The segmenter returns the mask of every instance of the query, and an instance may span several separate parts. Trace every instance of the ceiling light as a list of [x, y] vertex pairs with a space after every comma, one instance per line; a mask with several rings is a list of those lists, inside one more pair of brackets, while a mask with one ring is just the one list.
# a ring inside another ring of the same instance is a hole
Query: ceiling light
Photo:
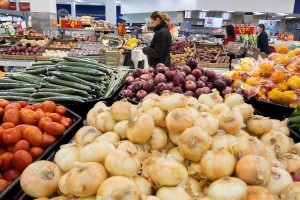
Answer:
[[209, 10], [203, 10], [201, 11], [207, 12], [211, 11]]
[[116, 1], [116, 4], [121, 4], [121, 1]]
[[286, 17], [284, 18], [290, 19], [297, 18], [295, 17], [291, 16], [290, 17]]
[[83, 2], [83, 0], [74, 0], [77, 2]]
[[289, 15], [285, 13], [275, 13], [278, 15], [284, 16], [285, 15]]
[[254, 15], [262, 15], [266, 13], [264, 13], [258, 12], [254, 12], [253, 11]]
[[236, 11], [227, 11], [228, 13], [232, 13]]
[[104, 4], [98, 3], [88, 3], [91, 5], [102, 5]]

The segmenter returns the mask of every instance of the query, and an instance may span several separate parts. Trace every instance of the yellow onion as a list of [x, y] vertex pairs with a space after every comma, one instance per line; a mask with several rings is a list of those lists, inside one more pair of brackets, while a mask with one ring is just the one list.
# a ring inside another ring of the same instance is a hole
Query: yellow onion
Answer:
[[60, 149], [56, 152], [54, 159], [54, 161], [59, 167], [62, 171], [63, 172], [67, 172], [73, 168], [75, 163], [75, 162], [79, 161], [79, 157], [80, 147], [76, 144], [72, 143], [70, 144], [62, 145]]
[[140, 176], [134, 176], [133, 179], [138, 186], [140, 190], [142, 195], [151, 195], [152, 193], [152, 186], [150, 182], [146, 179]]
[[56, 193], [58, 186], [59, 179], [61, 178], [62, 174], [62, 173], [57, 165], [51, 162], [47, 161], [37, 161], [26, 167], [26, 168], [23, 172], [20, 179], [20, 184], [23, 191], [28, 195], [35, 198], [45, 197], [49, 197]]
[[142, 196], [142, 200], [159, 200], [161, 199], [155, 196], [151, 195], [149, 196]]
[[245, 103], [243, 103], [243, 104], [235, 106], [233, 109], [234, 110], [239, 112], [242, 116], [244, 121], [246, 121], [253, 116], [254, 112], [254, 107], [253, 109], [252, 105]]
[[153, 162], [155, 163], [150, 164], [149, 169], [149, 174], [152, 181], [158, 186], [175, 186], [180, 184], [181, 183], [186, 183], [186, 182], [188, 178], [188, 174], [186, 169], [185, 166], [178, 162], [172, 158], [166, 157], [159, 157]]
[[127, 135], [125, 134], [127, 134], [128, 124], [128, 120], [123, 120], [118, 122], [117, 122], [114, 127], [113, 130], [114, 132], [118, 134], [121, 139], [127, 139]]
[[178, 148], [179, 147], [174, 147], [172, 148], [167, 152], [168, 156], [172, 157], [172, 158], [181, 163], [184, 163], [185, 158], [183, 157]]
[[188, 172], [189, 176], [199, 181], [203, 180], [205, 177], [202, 172], [201, 167], [201, 166], [200, 162], [196, 163], [192, 163], [188, 166], [187, 167]]
[[181, 108], [177, 108], [168, 113], [167, 117], [166, 118], [166, 125], [169, 131], [176, 134], [181, 134], [184, 130], [193, 126], [194, 121], [192, 117], [189, 112], [185, 109]]
[[210, 149], [210, 148], [212, 144], [212, 138], [198, 127], [194, 127], [186, 129], [181, 135], [180, 134], [178, 145], [180, 151], [183, 156], [187, 159], [194, 161], [200, 161], [205, 152]]
[[285, 166], [286, 164], [286, 171], [290, 172], [288, 173], [296, 172], [296, 170], [300, 169], [300, 156], [295, 154], [288, 153], [286, 154], [280, 154], [278, 157], [279, 161], [281, 161]]
[[237, 137], [233, 135], [227, 134], [223, 131], [218, 131], [217, 134], [212, 137], [212, 150], [217, 151], [221, 149], [224, 149], [229, 151], [232, 144], [233, 144], [237, 141]]
[[114, 132], [108, 132], [106, 133], [101, 135], [97, 137], [94, 141], [94, 142], [98, 142], [103, 141], [108, 142], [114, 145], [116, 145], [120, 140], [120, 138], [118, 134]]
[[147, 96], [145, 96], [143, 100], [152, 99], [156, 100], [160, 100], [160, 96], [154, 93], [152, 93], [148, 94]]
[[286, 169], [287, 167], [287, 163], [286, 163], [279, 161], [274, 150], [269, 147], [265, 147], [266, 151], [266, 155], [265, 157], [269, 162], [272, 168], [273, 167], [277, 167], [282, 169]]
[[197, 110], [199, 109], [200, 104], [196, 98], [192, 97], [188, 97], [190, 96], [186, 97], [187, 99], [187, 106], [193, 108]]
[[298, 143], [296, 143], [293, 148], [292, 153], [296, 154], [300, 156], [300, 142]]
[[193, 198], [187, 193], [183, 187], [179, 186], [175, 187], [162, 187], [157, 191], [156, 196], [159, 197], [160, 200], [193, 200]]
[[244, 200], [279, 200], [279, 199], [276, 195], [266, 188], [262, 186], [250, 186], [247, 190], [245, 195]]
[[108, 111], [100, 113], [96, 117], [96, 128], [100, 131], [104, 133], [106, 132], [113, 131], [114, 127], [116, 123], [116, 120], [114, 119], [109, 111]]
[[104, 163], [104, 161], [106, 157], [108, 154], [116, 149], [114, 145], [108, 142], [104, 141], [99, 141], [101, 142], [97, 142], [89, 144], [81, 148], [79, 152], [79, 160], [82, 162], [93, 162]]
[[95, 107], [90, 110], [87, 114], [86, 120], [87, 126], [94, 126], [97, 124], [95, 123], [96, 117], [97, 115], [103, 112], [106, 112], [109, 108], [105, 106], [106, 107], [102, 107], [102, 106], [100, 107]]
[[269, 163], [264, 157], [255, 155], [246, 155], [241, 158], [238, 162], [236, 168], [236, 173], [239, 178], [247, 183], [247, 184], [252, 185], [266, 185], [270, 178], [271, 174], [271, 168]]
[[212, 199], [213, 200], [243, 200], [247, 188], [247, 184], [243, 181], [237, 178], [233, 177], [225, 177], [213, 182], [208, 188], [207, 193], [207, 197]]
[[232, 109], [233, 108], [236, 106], [241, 105], [244, 103], [244, 99], [242, 95], [234, 93], [235, 94], [227, 94], [225, 97], [224, 103], [230, 108]]
[[213, 200], [208, 197], [197, 197], [199, 198], [195, 198], [195, 200]]
[[284, 188], [288, 185], [293, 182], [293, 180], [290, 174], [285, 170], [280, 168], [274, 167], [272, 167], [271, 170], [271, 176], [269, 181], [265, 187], [269, 189], [272, 192], [277, 195], [280, 195]]
[[91, 196], [96, 194], [98, 189], [103, 182], [107, 177], [107, 174], [105, 169], [101, 164], [93, 162], [88, 162], [86, 163], [76, 163], [75, 167], [70, 170], [67, 174], [65, 178], [65, 184], [63, 185], [63, 189], [59, 188], [61, 192], [63, 191], [68, 193], [63, 193], [68, 196], [85, 197]]
[[261, 137], [261, 141], [267, 146], [271, 148], [276, 152], [274, 153], [286, 153], [291, 152], [294, 144], [292, 139], [280, 132], [278, 131], [272, 130], [265, 134]]
[[112, 176], [107, 179], [102, 183], [97, 192], [97, 199], [101, 200], [112, 199], [112, 200], [117, 199], [140, 200], [141, 198], [141, 192], [137, 184], [132, 180], [126, 177], [120, 176]]
[[128, 152], [120, 150], [116, 150], [111, 152], [106, 156], [105, 161], [105, 167], [108, 172], [113, 176], [121, 176], [132, 177], [135, 175], [137, 175], [140, 169], [141, 165], [141, 163], [137, 156], [133, 155]]
[[129, 121], [126, 135], [129, 140], [134, 143], [140, 144], [144, 143], [150, 139], [153, 133], [155, 125], [154, 122], [153, 118], [148, 114], [146, 113], [140, 113], [132, 117], [131, 117]]
[[286, 119], [282, 121], [274, 119], [271, 119], [272, 123], [272, 130], [280, 131], [281, 132], [285, 135], [288, 136], [290, 135], [290, 131], [288, 127], [288, 119]]
[[249, 132], [250, 133], [256, 136], [261, 136], [268, 132], [272, 129], [272, 122], [269, 118], [257, 115], [253, 115], [247, 122], [247, 129]]
[[169, 138], [173, 144], [178, 145], [179, 141], [180, 134], [169, 132], [168, 136], [169, 134]]
[[186, 186], [185, 190], [193, 197], [198, 197], [202, 195], [201, 190], [200, 184], [199, 183], [196, 179], [189, 177], [187, 183], [186, 182]]
[[161, 96], [161, 99], [158, 105], [159, 105], [160, 108], [165, 111], [170, 111], [177, 108], [184, 108], [186, 107], [188, 102], [186, 97], [184, 95], [176, 93], [166, 93]]
[[228, 110], [230, 111], [223, 111], [223, 112], [219, 114], [218, 118], [219, 122], [219, 126], [221, 130], [222, 128], [226, 133], [234, 135], [240, 131], [243, 125], [243, 119], [242, 115], [238, 112], [233, 110]]
[[84, 126], [77, 131], [75, 135], [75, 142], [80, 145], [85, 145], [91, 143], [98, 137], [101, 135], [101, 131], [100, 133], [95, 127], [91, 126]]
[[123, 140], [117, 144], [117, 149], [120, 150], [131, 152], [129, 153], [138, 157], [140, 161], [143, 161], [146, 157], [150, 150], [150, 147], [148, 143], [142, 144], [134, 144], [131, 142], [127, 140]]
[[250, 136], [246, 136], [239, 138], [231, 147], [231, 151], [233, 154], [237, 159], [241, 159], [243, 156], [251, 154], [257, 155], [265, 157], [266, 155], [266, 151], [264, 143], [259, 140], [258, 138]]
[[107, 106], [105, 102], [101, 101], [97, 102], [94, 106], [94, 108], [107, 108]]
[[194, 123], [194, 127], [195, 126], [199, 127], [208, 134], [212, 136], [212, 135], [216, 134], [219, 128], [219, 122], [217, 118], [215, 118], [212, 114], [205, 112], [203, 112], [199, 114], [199, 116]]
[[149, 180], [150, 180], [149, 169], [152, 164], [159, 158], [162, 156], [164, 156], [164, 154], [156, 150], [155, 150], [150, 153], [152, 154], [148, 154], [142, 162], [142, 169], [141, 176]]
[[216, 116], [217, 116], [224, 111], [228, 111], [230, 110], [228, 106], [224, 103], [220, 103], [222, 104], [218, 104], [214, 106], [211, 110], [211, 113]]
[[[57, 197], [52, 198], [49, 200], [71, 200], [73, 199], [66, 196], [59, 196]], [[87, 197], [82, 197], [84, 198], [79, 198], [76, 200], [93, 200], [96, 198], [92, 199], [88, 199]]]
[[239, 138], [245, 136], [250, 136], [248, 132], [242, 129], [243, 130], [241, 130], [236, 134], [234, 135]]
[[157, 106], [159, 102], [159, 100], [157, 99], [147, 98], [145, 97], [141, 103], [141, 107], [142, 111], [146, 112], [148, 110]]
[[200, 104], [204, 104], [208, 106], [209, 108], [213, 108], [214, 106], [218, 104], [223, 103], [223, 98], [221, 97], [219, 92], [215, 89], [214, 90], [213, 88], [212, 93], [208, 94], [203, 94], [199, 96], [198, 101]]
[[282, 194], [280, 196], [282, 200], [297, 200], [299, 199], [300, 187], [300, 182], [296, 182], [289, 184], [282, 192]]
[[211, 150], [206, 152], [204, 155], [201, 160], [201, 170], [202, 172], [209, 180], [214, 181], [220, 178], [227, 176], [231, 176], [233, 173], [235, 169], [236, 164], [236, 160], [234, 156], [229, 152], [223, 149], [216, 152], [215, 152]]
[[146, 112], [147, 113], [153, 118], [155, 125], [156, 126], [160, 127], [164, 127], [165, 126], [165, 122], [166, 114], [161, 108], [157, 107], [153, 107], [149, 108]]
[[197, 120], [199, 116], [199, 112], [195, 109], [191, 107], [187, 107], [185, 108], [189, 113], [190, 115], [193, 119], [195, 122]]
[[112, 116], [116, 121], [127, 120], [129, 119], [130, 115], [135, 114], [136, 114], [137, 110], [137, 108], [133, 105], [130, 103], [126, 101], [128, 100], [122, 99], [124, 100], [114, 102], [111, 107], [110, 110], [110, 112]]
[[199, 105], [198, 109], [197, 109], [199, 113], [204, 112], [212, 113], [211, 112], [211, 110], [207, 105], [203, 104], [199, 104]]
[[167, 146], [168, 142], [168, 138], [167, 134], [163, 129], [159, 127], [155, 127], [152, 135], [149, 141], [149, 143], [151, 150], [161, 150], [165, 148]]

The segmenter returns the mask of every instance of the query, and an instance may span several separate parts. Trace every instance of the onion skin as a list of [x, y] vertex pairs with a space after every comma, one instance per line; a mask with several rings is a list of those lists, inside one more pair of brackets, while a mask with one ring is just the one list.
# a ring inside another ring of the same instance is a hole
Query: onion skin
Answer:
[[240, 131], [243, 125], [243, 119], [242, 115], [238, 112], [233, 110], [228, 110], [230, 111], [223, 111], [223, 112], [219, 114], [218, 118], [219, 122], [219, 126], [221, 130], [222, 128], [226, 133], [234, 135]]
[[282, 154], [291, 152], [294, 145], [293, 140], [281, 132], [273, 130], [272, 130], [265, 134], [261, 137], [261, 141], [267, 146], [271, 148], [278, 154], [278, 153], [282, 153]]
[[240, 138], [239, 138], [236, 143], [234, 143], [231, 147], [231, 151], [234, 156], [239, 160], [240, 159], [244, 156], [252, 154], [255, 155], [257, 155], [265, 157], [266, 155], [266, 151], [265, 146], [258, 138], [250, 136], [244, 136]]
[[298, 143], [296, 143], [293, 148], [292, 153], [296, 154], [300, 156], [300, 142]]
[[112, 176], [107, 179], [102, 183], [97, 192], [97, 199], [121, 199], [140, 200], [141, 198], [141, 192], [136, 183], [132, 180], [128, 178], [120, 176]]
[[87, 114], [86, 120], [87, 126], [95, 126], [95, 120], [97, 115], [108, 110], [109, 109], [105, 106], [106, 107], [103, 107], [99, 105], [98, 104], [97, 108], [95, 104], [94, 108], [91, 109]]
[[194, 125], [195, 126], [199, 127], [209, 135], [211, 136], [216, 134], [219, 128], [219, 123], [218, 119], [214, 117], [214, 116], [209, 113], [205, 112], [201, 112], [203, 113], [200, 113], [198, 119], [195, 120]]
[[295, 154], [288, 153], [286, 154], [282, 154], [278, 155], [279, 158], [278, 159], [285, 164], [286, 164], [287, 168], [286, 166], [286, 171], [290, 173], [296, 172], [299, 168], [300, 170], [300, 156], [299, 156]]
[[236, 160], [234, 156], [229, 152], [223, 149], [221, 151], [215, 152], [211, 150], [206, 152], [202, 158], [201, 161], [201, 170], [202, 172], [209, 180], [214, 181], [220, 178], [232, 175], [235, 169], [236, 164]]
[[279, 200], [279, 199], [276, 195], [266, 188], [262, 186], [250, 186], [247, 190], [245, 195], [244, 200]]
[[127, 135], [125, 134], [127, 134], [128, 124], [128, 120], [122, 120], [115, 124], [113, 131], [118, 134], [121, 139], [127, 139]]
[[236, 106], [241, 105], [244, 103], [244, 99], [242, 95], [238, 94], [228, 94], [230, 95], [226, 95], [225, 98], [224, 102], [228, 107], [232, 109], [233, 108]]
[[166, 114], [161, 108], [157, 107], [153, 107], [149, 108], [146, 112], [147, 113], [153, 118], [155, 125], [156, 126], [160, 127], [164, 127], [165, 125]]
[[246, 121], [253, 116], [254, 112], [254, 107], [253, 109], [252, 105], [245, 103], [243, 103], [243, 104], [235, 106], [233, 109], [234, 110], [239, 112], [242, 116], [244, 121]]
[[170, 111], [176, 108], [183, 108], [187, 106], [187, 99], [184, 95], [180, 94], [172, 93], [168, 93], [161, 96], [161, 101], [159, 102], [159, 106], [162, 110], [166, 111]]
[[237, 141], [237, 137], [233, 135], [227, 134], [223, 133], [225, 132], [222, 132], [218, 133], [212, 137], [212, 150], [217, 151], [223, 149], [230, 151], [232, 145]]
[[152, 135], [149, 141], [150, 149], [153, 150], [162, 150], [167, 146], [168, 142], [168, 138], [167, 134], [163, 129], [159, 127], [155, 127]]
[[300, 190], [300, 182], [296, 182], [289, 184], [282, 192], [282, 194], [280, 196], [282, 200], [297, 200], [299, 196]]
[[188, 129], [187, 129], [180, 135], [178, 145], [180, 151], [183, 156], [187, 159], [194, 161], [200, 161], [205, 152], [210, 149], [210, 148], [212, 144], [212, 138], [201, 129], [202, 128], [197, 127], [193, 127]]
[[223, 99], [220, 95], [220, 94], [217, 90], [213, 89], [213, 93], [208, 94], [204, 94], [200, 95], [199, 99], [198, 97], [198, 102], [202, 104], [204, 104], [211, 108], [212, 108], [216, 105], [222, 103], [223, 103]]
[[251, 185], [266, 185], [270, 178], [271, 174], [271, 168], [269, 162], [263, 157], [255, 155], [246, 155], [239, 160], [236, 167], [236, 172], [238, 177], [242, 180]]
[[79, 160], [82, 162], [91, 162], [104, 163], [104, 161], [107, 155], [111, 152], [117, 149], [115, 147], [113, 144], [103, 141], [100, 142], [94, 143], [92, 143], [80, 148], [79, 155]]
[[274, 167], [272, 167], [271, 170], [271, 176], [269, 181], [266, 186], [270, 191], [277, 195], [280, 195], [284, 188], [293, 182], [293, 180], [290, 174], [285, 170], [280, 168]]
[[213, 182], [208, 188], [207, 193], [207, 197], [213, 200], [243, 200], [247, 188], [247, 184], [241, 180], [237, 178], [233, 177], [225, 177]]
[[194, 122], [193, 118], [187, 110], [182, 108], [177, 108], [168, 113], [167, 117], [166, 118], [166, 125], [168, 129], [170, 132], [179, 134], [181, 133], [188, 128], [192, 127]]
[[104, 133], [107, 132], [112, 131], [116, 123], [116, 120], [114, 119], [109, 111], [108, 111], [101, 113], [97, 115], [95, 123], [96, 123], [96, 128], [100, 131]]
[[91, 126], [84, 126], [77, 131], [75, 135], [75, 142], [80, 145], [86, 145], [93, 142], [95, 139], [101, 135], [101, 131], [100, 133], [95, 127]]
[[178, 186], [176, 187], [162, 187], [157, 191], [156, 196], [161, 200], [192, 200], [193, 198], [187, 193], [183, 187]]
[[183, 164], [185, 159], [181, 154], [178, 148], [179, 147], [175, 147], [171, 148], [168, 152], [168, 156], [170, 156], [177, 161]]
[[152, 186], [150, 182], [146, 179], [140, 176], [134, 176], [133, 179], [138, 186], [142, 194], [142, 195], [146, 195], [147, 196], [152, 194]]
[[78, 145], [76, 144], [71, 144], [68, 144], [61, 146], [60, 150], [55, 154], [54, 161], [59, 167], [62, 171], [63, 172], [67, 172], [71, 170], [74, 166], [74, 163], [78, 161], [79, 161], [79, 155], [80, 149]]
[[270, 119], [268, 118], [256, 115], [252, 116], [247, 122], [247, 129], [249, 132], [250, 133], [256, 136], [261, 136], [268, 132], [272, 129], [272, 123]]
[[112, 106], [111, 105], [110, 112], [112, 116], [116, 121], [127, 120], [129, 119], [129, 117], [132, 113], [132, 109], [133, 105], [125, 100], [120, 100], [122, 101], [116, 101]]
[[105, 141], [110, 143], [114, 145], [116, 145], [119, 141], [120, 143], [120, 138], [118, 134], [114, 132], [108, 132], [104, 134], [97, 137], [94, 141], [94, 142], [98, 142]]
[[130, 118], [128, 125], [127, 134], [126, 132], [127, 137], [131, 142], [135, 143], [140, 144], [144, 143], [150, 139], [153, 133], [155, 125], [153, 118], [148, 114], [146, 113], [142, 113]]
[[55, 194], [57, 190], [59, 180], [62, 175], [62, 173], [57, 165], [49, 161], [36, 161], [28, 166], [23, 172], [20, 179], [20, 184], [23, 191], [28, 195], [35, 198], [45, 197], [49, 197]]

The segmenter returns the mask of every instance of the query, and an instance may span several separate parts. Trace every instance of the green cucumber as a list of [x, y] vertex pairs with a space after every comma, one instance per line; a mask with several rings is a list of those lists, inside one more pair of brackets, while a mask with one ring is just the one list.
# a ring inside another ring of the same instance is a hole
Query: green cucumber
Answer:
[[66, 74], [82, 79], [87, 81], [96, 82], [100, 83], [101, 82], [104, 80], [104, 76], [95, 76], [83, 74], [77, 73], [67, 72], [63, 72]]
[[41, 83], [42, 88], [40, 89], [44, 88], [59, 89], [64, 89], [68, 87], [66, 87], [61, 85], [53, 84], [47, 82], [45, 83]]
[[72, 97], [81, 99], [86, 101], [89, 98], [85, 98], [80, 96], [72, 95], [68, 95], [59, 93], [49, 92], [36, 92], [30, 95], [32, 96], [29, 96], [36, 99], [40, 98], [55, 97], [61, 96], [68, 97]]
[[48, 71], [48, 68], [41, 67], [40, 69], [31, 70], [27, 70], [23, 73], [31, 74], [35, 75], [44, 74]]
[[296, 109], [295, 109], [292, 114], [292, 117], [300, 116], [300, 110]]
[[50, 58], [51, 63], [55, 63], [54, 64], [64, 61], [64, 59], [60, 58]]
[[2, 99], [5, 99], [9, 101], [21, 101], [19, 100], [29, 101], [30, 97], [15, 96], [4, 96], [0, 95], [1, 100]]
[[36, 89], [32, 88], [13, 88], [15, 89], [10, 89], [0, 90], [4, 92], [8, 92], [23, 93], [32, 93], [38, 91]]
[[32, 66], [45, 65], [51, 65], [54, 63], [47, 61], [45, 62], [35, 62], [30, 65]]
[[37, 91], [40, 92], [49, 92], [58, 93], [70, 95], [75, 95], [79, 96], [88, 97], [89, 94], [86, 91], [74, 89], [69, 88], [61, 89], [57, 89], [45, 88], [41, 88]]
[[25, 69], [26, 71], [30, 70], [34, 70], [44, 68], [54, 67], [56, 65], [51, 64], [53, 65], [44, 65], [32, 66], [28, 67]]
[[300, 124], [300, 116], [295, 116], [297, 117], [288, 118], [289, 122], [289, 124]]
[[69, 81], [64, 80], [54, 77], [44, 77], [43, 79], [48, 82], [53, 83], [51, 84], [56, 84], [69, 87], [82, 90], [89, 92], [90, 92], [93, 90], [88, 86], [83, 85]]
[[298, 110], [300, 110], [300, 103], [297, 107]]
[[300, 124], [293, 124], [288, 127], [290, 128], [300, 128]]
[[6, 89], [21, 88], [39, 88], [39, 86], [34, 84], [20, 83], [0, 83], [0, 89]]
[[23, 97], [21, 96], [26, 97], [30, 97], [31, 94], [29, 93], [23, 93], [17, 92], [19, 93], [10, 91], [1, 90], [0, 92], [0, 96], [19, 96]]
[[75, 73], [87, 74], [88, 75], [99, 76], [103, 75], [103, 73], [97, 70], [91, 69], [87, 69], [83, 67], [73, 67], [65, 65], [61, 66], [63, 65], [57, 65], [56, 68], [57, 69], [60, 71], [63, 71]]
[[41, 98], [37, 99], [31, 98], [28, 100], [31, 102], [43, 102], [47, 100], [53, 101], [56, 102], [73, 103], [81, 103], [85, 102], [81, 99], [74, 97], [67, 96], [69, 97], [67, 97], [63, 96], [59, 96], [57, 97], [53, 97]]
[[19, 83], [21, 82], [7, 77], [3, 77], [1, 78], [0, 79], [0, 83]]
[[76, 62], [65, 61], [60, 63], [61, 65], [65, 65], [73, 67], [80, 67], [94, 69], [102, 72], [106, 74], [112, 73], [111, 72], [111, 71], [98, 65], [89, 64]]
[[93, 61], [88, 60], [84, 59], [77, 58], [71, 57], [66, 57], [62, 58], [65, 59], [67, 61], [76, 62], [90, 64], [95, 64], [95, 62]]
[[30, 83], [35, 84], [40, 84], [40, 80], [34, 79], [25, 75], [24, 75], [21, 73], [9, 73], [7, 76], [11, 78], [16, 80]]

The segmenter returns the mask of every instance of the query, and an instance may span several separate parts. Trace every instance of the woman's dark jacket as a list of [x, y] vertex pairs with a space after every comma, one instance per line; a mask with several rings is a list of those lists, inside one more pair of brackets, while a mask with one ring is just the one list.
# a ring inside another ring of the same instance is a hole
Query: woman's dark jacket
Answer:
[[269, 54], [268, 36], [266, 32], [264, 31], [260, 33], [257, 38], [257, 46], [260, 50], [261, 52], [265, 52], [263, 53]]
[[160, 23], [160, 24], [153, 28], [153, 30], [155, 33], [149, 47], [145, 47], [143, 50], [144, 54], [148, 55], [148, 60], [149, 66], [155, 66], [159, 63], [163, 63], [167, 66], [170, 66], [170, 51], [172, 40], [172, 38], [169, 30], [167, 25], [164, 21]]

